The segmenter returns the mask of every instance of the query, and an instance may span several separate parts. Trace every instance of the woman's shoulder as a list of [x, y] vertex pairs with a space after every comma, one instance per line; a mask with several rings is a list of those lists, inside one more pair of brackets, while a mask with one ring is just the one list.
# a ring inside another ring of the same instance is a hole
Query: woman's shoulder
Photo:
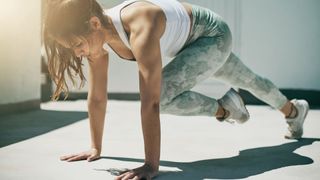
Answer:
[[139, 1], [141, 2], [136, 2], [125, 7], [121, 10], [121, 18], [125, 29], [139, 29], [143, 27], [150, 27], [154, 28], [165, 25], [166, 19], [165, 15], [161, 8], [150, 3]]

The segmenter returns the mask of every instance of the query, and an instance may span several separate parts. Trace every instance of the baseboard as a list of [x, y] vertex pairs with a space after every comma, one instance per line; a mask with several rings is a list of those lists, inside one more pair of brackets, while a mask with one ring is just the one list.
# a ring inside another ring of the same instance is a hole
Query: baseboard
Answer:
[[[311, 90], [291, 89], [280, 89], [281, 92], [289, 99], [303, 99], [307, 100], [311, 108], [316, 108], [316, 109], [320, 108], [320, 90]], [[244, 100], [246, 104], [261, 105], [265, 105], [267, 104], [263, 102], [257, 98], [247, 91], [245, 90], [240, 89], [239, 92], [241, 96]]]
[[[302, 99], [306, 99], [309, 103], [312, 108], [320, 108], [320, 90], [310, 90], [290, 89], [280, 89], [281, 92], [289, 99], [295, 99], [293, 98]], [[131, 100], [133, 101], [140, 100], [140, 96], [139, 93], [108, 93], [108, 99], [117, 100]], [[258, 99], [250, 93], [247, 91], [240, 89], [239, 93], [243, 98], [246, 104], [259, 105], [266, 105], [265, 103]], [[87, 93], [70, 93], [68, 98], [67, 100], [87, 99]], [[61, 96], [60, 98], [61, 100], [65, 97]]]
[[[135, 101], [140, 100], [140, 94], [138, 93], [108, 93], [108, 99], [115, 100], [122, 100]], [[87, 99], [87, 95], [89, 95], [85, 92], [77, 93], [71, 93], [73, 92], [69, 93], [67, 100], [74, 100], [83, 99]], [[62, 100], [63, 100], [65, 96], [63, 95], [61, 95], [59, 99]]]
[[0, 115], [6, 115], [11, 114], [24, 112], [33, 110], [37, 110], [40, 109], [40, 99], [35, 99], [37, 100], [30, 100], [22, 102], [15, 103], [1, 104], [0, 105]]
[[140, 94], [138, 93], [108, 93], [108, 97], [109, 99], [118, 100], [123, 100], [136, 101], [140, 100]]

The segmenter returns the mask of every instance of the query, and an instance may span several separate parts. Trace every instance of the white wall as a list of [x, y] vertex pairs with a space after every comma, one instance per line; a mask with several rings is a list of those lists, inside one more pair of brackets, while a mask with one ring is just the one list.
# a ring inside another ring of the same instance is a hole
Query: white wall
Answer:
[[241, 25], [241, 56], [245, 62], [257, 72], [270, 78], [276, 84], [282, 88], [288, 88], [311, 89], [320, 90], [320, 83], [319, 79], [320, 75], [320, 22], [320, 0], [241, 0], [241, 10], [242, 14]]
[[[228, 22], [233, 34], [233, 51], [237, 53], [246, 64], [256, 72], [272, 80], [279, 88], [306, 89], [320, 90], [320, 81], [316, 78], [320, 77], [320, 72], [318, 69], [320, 66], [320, 43], [319, 39], [320, 35], [320, 0], [217, 0], [187, 0], [185, 1], [209, 8], [221, 15]], [[127, 62], [118, 58], [115, 54], [111, 53], [109, 76], [109, 92], [138, 92], [138, 82], [137, 67], [134, 62]], [[197, 86], [195, 89], [200, 92], [214, 96], [219, 95], [229, 87], [210, 79]], [[122, 1], [120, 0], [99, 0], [108, 8]], [[166, 59], [164, 65], [169, 61]]]
[[40, 4], [41, 0], [11, 0], [9, 1], [1, 2], [0, 11], [0, 22], [1, 26], [0, 31], [0, 104], [14, 103], [32, 100], [40, 100]]

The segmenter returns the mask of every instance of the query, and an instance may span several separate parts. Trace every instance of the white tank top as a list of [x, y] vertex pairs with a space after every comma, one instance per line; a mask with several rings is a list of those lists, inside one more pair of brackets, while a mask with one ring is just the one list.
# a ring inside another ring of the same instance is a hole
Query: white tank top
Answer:
[[[166, 17], [166, 24], [165, 31], [162, 36], [160, 40], [161, 55], [168, 57], [174, 57], [181, 49], [185, 43], [189, 35], [190, 29], [190, 18], [186, 10], [181, 3], [176, 0], [142, 0], [147, 1], [162, 8], [163, 11]], [[121, 39], [128, 48], [131, 49], [127, 34], [125, 32], [121, 21], [120, 14], [121, 9], [130, 4], [140, 0], [128, 0], [110, 9], [105, 10], [104, 13], [111, 17], [113, 23]]]

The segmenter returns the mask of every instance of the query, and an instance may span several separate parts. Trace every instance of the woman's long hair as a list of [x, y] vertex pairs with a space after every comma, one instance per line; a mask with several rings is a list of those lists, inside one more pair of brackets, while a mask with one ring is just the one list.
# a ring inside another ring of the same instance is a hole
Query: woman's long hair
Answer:
[[72, 39], [76, 37], [83, 38], [89, 34], [90, 34], [90, 25], [89, 21], [92, 16], [98, 17], [103, 25], [106, 25], [105, 19], [103, 14], [103, 10], [96, 0], [47, 0], [44, 8], [43, 27], [43, 41], [48, 61], [48, 68], [51, 78], [55, 84], [56, 88], [51, 98], [53, 100], [58, 100], [61, 93], [65, 93], [65, 99], [68, 97], [69, 89], [65, 78], [67, 74], [74, 86], [76, 85], [75, 78], [79, 77], [81, 81], [79, 88], [82, 88], [86, 79], [83, 74], [82, 63], [82, 58], [77, 57], [72, 49], [64, 47], [56, 41], [57, 38], [62, 39], [71, 45]]

